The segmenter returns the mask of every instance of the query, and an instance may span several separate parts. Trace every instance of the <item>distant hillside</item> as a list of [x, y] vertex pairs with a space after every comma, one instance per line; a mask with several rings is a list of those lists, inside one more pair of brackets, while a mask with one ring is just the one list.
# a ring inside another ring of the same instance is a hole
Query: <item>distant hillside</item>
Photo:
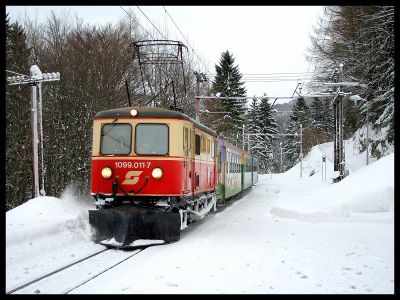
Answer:
[[272, 108], [277, 110], [276, 116], [276, 120], [278, 125], [278, 132], [283, 133], [288, 125], [289, 125], [289, 120], [290, 112], [296, 100], [292, 100], [292, 101], [285, 103], [280, 104], [276, 102]]
[[[286, 128], [289, 124], [289, 117], [291, 113], [291, 111], [296, 101], [296, 99], [294, 99], [289, 102], [285, 103], [280, 103], [282, 104], [276, 103], [274, 104], [273, 109], [277, 110], [276, 116], [276, 120], [278, 125], [278, 131], [282, 133], [284, 132]], [[313, 98], [305, 98], [306, 103], [308, 107], [310, 106], [313, 100]]]

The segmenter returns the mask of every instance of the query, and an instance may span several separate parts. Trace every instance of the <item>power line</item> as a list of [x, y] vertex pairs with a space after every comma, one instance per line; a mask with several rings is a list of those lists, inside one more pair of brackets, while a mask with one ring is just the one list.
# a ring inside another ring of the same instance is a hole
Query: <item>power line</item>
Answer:
[[[243, 74], [243, 75], [241, 79], [242, 80], [246, 82], [273, 82], [294, 81], [298, 81], [302, 79], [303, 78], [312, 77], [312, 73], [285, 73], [281, 72], [283, 73], [269, 73], [259, 74], [255, 73], [249, 74]], [[206, 76], [210, 78], [214, 77], [216, 75], [214, 74], [207, 74]]]
[[164, 39], [166, 39], [165, 37], [158, 29], [151, 21], [147, 16], [140, 8], [138, 5], [137, 7], [146, 18], [156, 30]]
[[[192, 50], [204, 66], [208, 69], [206, 65], [202, 60], [199, 55], [195, 52], [193, 48], [188, 41], [174, 21], [170, 14], [169, 13], [165, 8], [164, 6], [163, 6], [166, 13], [174, 24], [175, 26], [188, 44], [188, 45]], [[140, 8], [138, 5], [137, 7], [140, 11], [146, 18], [156, 30], [164, 39], [167, 39], [161, 32], [152, 22], [147, 16]]]
[[180, 33], [187, 43], [189, 47], [190, 47], [193, 52], [205, 67], [208, 71], [208, 67], [207, 66], [197, 53], [195, 51], [186, 38], [171, 16], [164, 6], [163, 5], [164, 10]]
[[131, 19], [132, 20], [137, 24], [150, 36], [154, 39], [153, 35], [150, 33], [137, 21], [121, 6], [120, 6], [121, 8]]
[[[268, 75], [291, 75], [300, 74], [298, 75], [307, 74], [311, 74], [313, 73], [305, 72], [277, 72], [275, 73], [242, 73], [242, 75], [257, 75], [261, 76]], [[212, 76], [216, 75], [216, 73], [207, 73], [206, 75]]]

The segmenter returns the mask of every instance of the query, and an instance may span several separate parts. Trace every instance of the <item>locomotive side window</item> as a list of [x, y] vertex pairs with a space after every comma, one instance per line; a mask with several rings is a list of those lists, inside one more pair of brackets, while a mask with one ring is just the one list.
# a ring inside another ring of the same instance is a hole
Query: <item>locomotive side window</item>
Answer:
[[184, 126], [183, 131], [184, 129], [183, 140], [183, 148], [185, 155], [188, 155], [188, 149], [189, 151], [188, 142], [188, 128], [185, 128]]
[[195, 138], [195, 153], [196, 155], [200, 155], [200, 146], [201, 142], [200, 144], [201, 139], [200, 135], [197, 135], [196, 133]]
[[136, 154], [143, 155], [167, 155], [169, 149], [168, 145], [169, 135], [168, 126], [165, 124], [147, 124], [143, 123], [141, 124], [137, 124], [136, 129], [136, 137], [135, 150]]
[[130, 124], [114, 123], [104, 124], [101, 129], [100, 153], [104, 155], [128, 155], [131, 151], [131, 145], [132, 127]]
[[206, 151], [206, 144], [204, 135], [201, 135], [201, 152], [205, 153]]

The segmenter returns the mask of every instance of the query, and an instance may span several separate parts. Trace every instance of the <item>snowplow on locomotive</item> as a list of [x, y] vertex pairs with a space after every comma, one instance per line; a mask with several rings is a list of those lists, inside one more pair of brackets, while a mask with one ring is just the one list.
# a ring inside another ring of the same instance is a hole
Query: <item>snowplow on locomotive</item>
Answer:
[[[211, 210], [215, 210], [217, 199], [230, 197], [233, 193], [222, 194], [219, 190], [239, 192], [244, 188], [243, 184], [239, 187], [231, 178], [241, 178], [233, 173], [242, 173], [241, 180], [248, 176], [250, 170], [245, 171], [247, 153], [234, 146], [219, 139], [214, 131], [179, 112], [155, 107], [126, 107], [99, 112], [95, 115], [93, 123], [92, 170], [91, 181], [91, 194], [95, 199], [96, 210], [89, 210], [89, 222], [95, 230], [95, 241], [103, 244], [122, 248], [128, 247], [138, 240], [173, 242], [179, 240], [181, 230], [185, 229], [188, 223], [201, 219]], [[233, 147], [238, 154], [232, 156]]]

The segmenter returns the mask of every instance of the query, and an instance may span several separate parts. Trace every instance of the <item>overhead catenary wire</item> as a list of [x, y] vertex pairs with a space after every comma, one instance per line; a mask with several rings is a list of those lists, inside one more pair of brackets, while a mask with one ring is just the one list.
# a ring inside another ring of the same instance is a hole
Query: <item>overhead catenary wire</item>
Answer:
[[137, 7], [140, 11], [151, 24], [161, 36], [162, 36], [165, 40], [166, 38], [158, 29], [147, 16], [140, 8], [138, 5]]
[[154, 36], [150, 33], [137, 21], [121, 6], [120, 6], [121, 8], [130, 18], [132, 20], [138, 25], [150, 36], [154, 39]]
[[[189, 47], [197, 57], [207, 70], [208, 70], [208, 67], [207, 66], [202, 59], [195, 51], [193, 47], [191, 46], [189, 42], [183, 34], [182, 32], [175, 22], [172, 17], [169, 13], [163, 5], [163, 7], [166, 13], [173, 23], [180, 33], [187, 43]], [[165, 39], [167, 39], [148, 17], [140, 8], [138, 5], [137, 7], [140, 11], [151, 24], [160, 35]], [[145, 28], [141, 25], [121, 6], [121, 7], [130, 18], [136, 22], [139, 26], [143, 28], [146, 32], [148, 34], [154, 39], [155, 39], [153, 35], [148, 32], [148, 31], [144, 29]]]
[[[302, 77], [303, 78], [313, 77], [311, 73], [299, 72], [295, 72], [291, 73], [287, 72], [281, 72], [277, 73], [247, 73], [242, 74], [241, 80], [245, 82], [273, 82], [296, 81], [301, 81]], [[212, 73], [209, 74], [206, 74], [207, 77], [212, 78], [216, 75]]]
[[[145, 32], [155, 40], [154, 36], [150, 33], [138, 22], [121, 6], [120, 6], [130, 18], [136, 22], [139, 26], [145, 30]], [[143, 11], [137, 5], [137, 7], [146, 18], [152, 25], [163, 38], [166, 39], [165, 37], [151, 21]], [[160, 69], [160, 71], [166, 75], [168, 78], [168, 74], [164, 71], [166, 70]], [[154, 100], [155, 97], [154, 96], [151, 100], [151, 101]], [[172, 83], [170, 82], [167, 86]], [[156, 97], [158, 95], [157, 93]], [[172, 82], [173, 84], [173, 81]]]
[[[249, 74], [243, 73], [241, 78], [244, 79], [267, 79], [286, 78], [297, 78], [310, 77], [314, 74], [310, 73], [273, 73], [265, 74], [267, 73], [262, 73], [256, 74], [258, 73], [253, 73]], [[213, 77], [217, 74], [211, 73], [207, 74], [204, 74], [208, 77]]]
[[208, 69], [208, 67], [207, 66], [201, 58], [196, 52], [182, 32], [175, 22], [172, 17], [166, 9], [164, 5], [163, 7], [165, 12], [169, 17], [182, 36], [184, 38], [188, 45], [188, 47], [190, 47], [193, 52], [197, 57], [199, 60], [204, 66], [207, 71]]
[[[247, 73], [242, 74], [242, 80], [249, 83], [269, 83], [286, 82], [295, 81], [299, 82], [305, 79], [311, 80], [313, 76], [313, 73], [309, 73], [311, 63], [310, 62], [307, 72], [288, 72], [266, 73]], [[188, 40], [182, 32], [182, 31], [176, 23], [171, 15], [163, 5], [165, 13], [169, 17], [172, 22], [184, 39], [189, 47], [204, 66], [208, 70], [207, 66], [191, 45]], [[140, 8], [138, 5], [137, 7], [140, 11], [146, 18], [160, 35], [164, 38], [166, 38], [148, 17]], [[145, 32], [154, 38], [152, 34], [151, 34], [142, 26], [121, 6], [125, 13], [141, 27], [145, 30]], [[210, 79], [216, 76], [212, 73], [211, 73], [203, 74]]]

